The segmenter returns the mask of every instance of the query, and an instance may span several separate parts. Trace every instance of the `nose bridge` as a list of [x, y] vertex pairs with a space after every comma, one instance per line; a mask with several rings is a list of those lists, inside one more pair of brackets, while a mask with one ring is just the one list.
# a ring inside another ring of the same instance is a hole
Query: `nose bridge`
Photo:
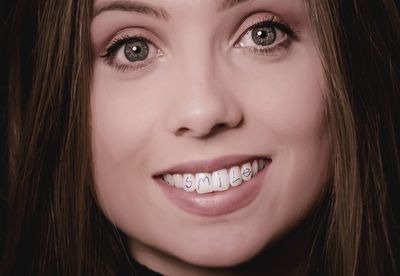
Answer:
[[185, 96], [189, 102], [194, 105], [199, 105], [203, 101], [207, 101], [209, 107], [218, 105], [223, 103], [220, 101], [225, 95], [221, 92], [217, 91], [222, 88], [223, 79], [222, 81], [218, 75], [217, 63], [213, 57], [212, 52], [202, 49], [194, 54], [188, 54], [182, 61], [181, 67], [182, 71], [182, 86]]
[[[185, 79], [192, 88], [197, 88], [211, 86], [212, 76], [217, 66], [215, 56], [215, 52], [211, 43], [211, 38], [207, 32], [203, 30], [200, 26], [193, 24], [192, 26], [188, 26], [183, 34], [181, 39], [182, 43], [179, 49], [179, 55], [178, 59], [180, 64], [180, 68]], [[196, 93], [196, 90], [191, 91]], [[205, 92], [203, 88], [203, 93]]]
[[235, 127], [241, 120], [242, 115], [239, 108], [220, 73], [215, 52], [210, 44], [208, 39], [197, 37], [199, 38], [190, 42], [181, 50], [178, 64], [180, 77], [177, 78], [176, 91], [177, 95], [173, 113], [169, 117], [169, 124], [170, 130], [176, 134], [187, 135], [194, 137], [201, 137], [209, 135], [214, 129], [223, 127], [228, 128]]

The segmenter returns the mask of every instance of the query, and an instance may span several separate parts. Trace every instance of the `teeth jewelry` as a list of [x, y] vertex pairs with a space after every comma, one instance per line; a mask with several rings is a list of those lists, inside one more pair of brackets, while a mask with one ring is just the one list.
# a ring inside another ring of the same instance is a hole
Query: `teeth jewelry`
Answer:
[[260, 172], [265, 166], [265, 160], [261, 159], [257, 159], [239, 166], [234, 166], [228, 169], [223, 169], [210, 173], [182, 174], [163, 174], [162, 179], [168, 184], [184, 190], [188, 192], [196, 192], [200, 194], [226, 190], [231, 186], [236, 187], [249, 180]]

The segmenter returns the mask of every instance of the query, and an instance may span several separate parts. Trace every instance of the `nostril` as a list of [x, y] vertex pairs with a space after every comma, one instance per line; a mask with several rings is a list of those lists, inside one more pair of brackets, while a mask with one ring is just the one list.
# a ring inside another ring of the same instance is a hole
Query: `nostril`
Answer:
[[229, 128], [228, 124], [224, 123], [219, 123], [210, 128], [207, 128], [201, 129], [197, 127], [192, 129], [187, 127], [183, 127], [179, 128], [176, 132], [176, 136], [182, 136], [190, 133], [190, 134], [195, 136], [198, 137], [207, 137], [211, 135], [214, 135], [223, 131], [228, 128]]
[[179, 136], [181, 136], [185, 134], [185, 133], [190, 131], [190, 129], [186, 127], [182, 127], [180, 128], [176, 131], [176, 135]]
[[179, 136], [189, 135], [194, 137], [209, 138], [223, 132], [228, 130], [229, 129], [240, 127], [240, 126], [243, 122], [243, 118], [242, 117], [238, 120], [232, 121], [231, 123], [227, 122], [224, 122], [218, 123], [212, 126], [201, 126], [200, 124], [196, 124], [190, 127], [180, 127], [175, 133], [176, 136], [181, 137]]
[[226, 101], [220, 101], [223, 103], [217, 102], [220, 106], [213, 102], [208, 103], [201, 102], [197, 102], [189, 106], [185, 106], [184, 110], [173, 114], [175, 116], [171, 117], [171, 121], [169, 129], [177, 136], [184, 136], [200, 138], [208, 138], [235, 128], [239, 127], [244, 118], [242, 113], [239, 107]]
[[225, 123], [219, 123], [215, 125], [214, 128], [214, 129], [218, 130], [216, 129], [222, 129], [227, 127], [227, 124]]
[[214, 124], [214, 128], [213, 126], [212, 128], [209, 132], [209, 136], [211, 136], [216, 135], [225, 131], [229, 129], [231, 129], [232, 128], [228, 125], [230, 124], [224, 123], [219, 123], [215, 125]]

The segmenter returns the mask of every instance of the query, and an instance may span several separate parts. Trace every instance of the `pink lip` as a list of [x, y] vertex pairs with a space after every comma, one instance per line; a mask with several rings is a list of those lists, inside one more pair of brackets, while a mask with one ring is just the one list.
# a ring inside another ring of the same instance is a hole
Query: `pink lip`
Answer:
[[[261, 189], [263, 180], [271, 163], [271, 159], [267, 159], [266, 167], [261, 171], [252, 179], [236, 187], [231, 187], [225, 191], [208, 193], [206, 194], [199, 194], [196, 192], [187, 192], [182, 189], [172, 186], [164, 182], [160, 176], [154, 178], [159, 185], [166, 196], [171, 202], [179, 208], [189, 213], [201, 216], [215, 217], [234, 212], [247, 206], [255, 200]], [[182, 167], [175, 167], [181, 169], [174, 172], [202, 172], [221, 169], [227, 167], [217, 167], [214, 169], [215, 166], [208, 167], [210, 163], [206, 165], [201, 166], [202, 170], [190, 169], [186, 166]], [[254, 156], [251, 160], [242, 159], [244, 162], [256, 159]], [[217, 159], [220, 160], [230, 160], [228, 159]], [[204, 170], [204, 168], [209, 168], [209, 170]], [[186, 170], [182, 170], [182, 168], [186, 168]], [[237, 162], [232, 165], [238, 164]]]
[[168, 173], [171, 174], [179, 173], [180, 174], [188, 173], [193, 174], [201, 172], [208, 173], [222, 169], [231, 167], [235, 165], [242, 164], [257, 159], [263, 159], [267, 161], [271, 158], [264, 156], [235, 155], [233, 156], [226, 156], [210, 160], [191, 161], [181, 164], [176, 165], [156, 173], [152, 176], [156, 177], [161, 176]]

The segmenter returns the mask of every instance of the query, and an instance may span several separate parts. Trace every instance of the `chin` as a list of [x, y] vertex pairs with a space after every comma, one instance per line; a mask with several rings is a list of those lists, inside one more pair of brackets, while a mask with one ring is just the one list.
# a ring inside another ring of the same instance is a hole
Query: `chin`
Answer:
[[253, 252], [253, 249], [248, 251], [223, 252], [215, 252], [211, 251], [205, 252], [193, 252], [189, 255], [182, 256], [180, 259], [185, 262], [196, 266], [214, 268], [226, 268], [236, 266], [246, 262], [253, 258], [258, 252]]
[[185, 243], [175, 244], [171, 249], [176, 252], [170, 252], [184, 262], [197, 266], [215, 268], [225, 268], [239, 265], [250, 260], [262, 251], [268, 241], [257, 239], [253, 236], [247, 234], [247, 233], [240, 236], [235, 235], [227, 236], [221, 239], [221, 237], [216, 239], [214, 238], [204, 240], [204, 239]]

